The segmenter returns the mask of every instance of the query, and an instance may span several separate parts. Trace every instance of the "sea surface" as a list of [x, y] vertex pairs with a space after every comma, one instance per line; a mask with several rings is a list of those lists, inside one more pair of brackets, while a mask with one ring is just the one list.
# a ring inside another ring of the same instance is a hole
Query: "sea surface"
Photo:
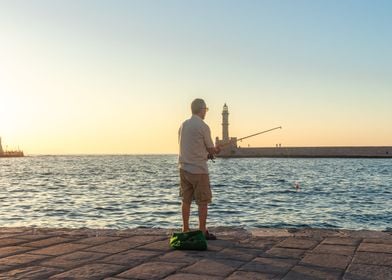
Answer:
[[[181, 221], [177, 156], [173, 155], [104, 155], [102, 156], [32, 156], [21, 158], [0, 158], [0, 226], [25, 226], [82, 228], [80, 227], [120, 229], [142, 227], [181, 228]], [[213, 162], [209, 162], [212, 189], [214, 198], [209, 210], [208, 225], [213, 226], [226, 226], [252, 228], [272, 227], [277, 228], [307, 227], [357, 229], [392, 230], [392, 159], [353, 159], [255, 158], [247, 159], [217, 159]], [[197, 228], [197, 207], [192, 206], [191, 227]], [[300, 189], [295, 188], [296, 183]]]

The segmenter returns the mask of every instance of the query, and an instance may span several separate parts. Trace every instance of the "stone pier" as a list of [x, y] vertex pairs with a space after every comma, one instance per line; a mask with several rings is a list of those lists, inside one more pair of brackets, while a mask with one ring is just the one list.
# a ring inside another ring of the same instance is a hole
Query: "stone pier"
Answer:
[[176, 251], [169, 248], [168, 241], [172, 230], [164, 229], [140, 229], [117, 230], [26, 228], [0, 228], [0, 279], [105, 279], [109, 280], [144, 279], [190, 280], [195, 279], [215, 280], [224, 279], [232, 280], [239, 279], [348, 279], [361, 279], [365, 280], [392, 279], [392, 236], [390, 232], [313, 229], [260, 229], [250, 230], [230, 228], [214, 228], [209, 230], [217, 234], [218, 240], [208, 242], [208, 251]]

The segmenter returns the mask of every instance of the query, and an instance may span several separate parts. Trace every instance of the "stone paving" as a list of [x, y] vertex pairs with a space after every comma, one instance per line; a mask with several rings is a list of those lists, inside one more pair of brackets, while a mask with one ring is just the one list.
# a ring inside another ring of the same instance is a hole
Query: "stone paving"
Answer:
[[162, 229], [141, 229], [115, 230], [25, 228], [0, 228], [0, 279], [104, 279], [108, 280], [143, 279], [191, 280], [196, 279], [214, 280], [225, 279], [231, 280], [242, 279], [282, 279], [286, 280], [297, 279], [361, 279], [365, 280], [392, 279], [392, 232], [334, 230], [316, 229], [262, 229], [250, 230], [227, 228], [215, 228], [210, 230], [218, 236], [218, 240], [208, 242], [208, 251], [176, 251], [169, 248], [168, 241], [172, 230]]

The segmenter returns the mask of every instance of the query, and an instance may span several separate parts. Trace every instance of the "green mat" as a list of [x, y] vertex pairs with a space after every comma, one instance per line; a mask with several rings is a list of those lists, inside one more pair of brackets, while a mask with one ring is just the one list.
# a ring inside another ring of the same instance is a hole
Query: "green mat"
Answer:
[[177, 250], [207, 250], [207, 242], [205, 237], [202, 231], [198, 230], [197, 231], [193, 231], [184, 233], [180, 232], [181, 233], [172, 233], [171, 237], [170, 238], [170, 247]]

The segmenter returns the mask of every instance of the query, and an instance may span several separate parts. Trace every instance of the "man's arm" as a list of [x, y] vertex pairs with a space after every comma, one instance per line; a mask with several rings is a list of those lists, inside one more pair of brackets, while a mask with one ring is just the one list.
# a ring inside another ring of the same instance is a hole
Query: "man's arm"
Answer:
[[204, 138], [204, 142], [206, 146], [206, 148], [209, 154], [214, 155], [214, 154], [218, 154], [220, 151], [221, 150], [219, 146], [214, 146], [211, 136], [210, 128], [207, 126], [205, 126]]
[[219, 146], [214, 146], [216, 147], [207, 148], [208, 153], [211, 154], [219, 154], [221, 150]]

